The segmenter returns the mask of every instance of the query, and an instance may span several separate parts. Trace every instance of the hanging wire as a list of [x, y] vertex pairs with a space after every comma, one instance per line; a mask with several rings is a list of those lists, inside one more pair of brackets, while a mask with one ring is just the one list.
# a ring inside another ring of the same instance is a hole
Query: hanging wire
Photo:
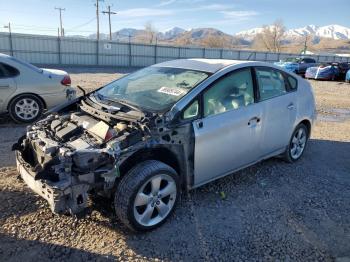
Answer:
[[71, 31], [85, 26], [95, 21], [96, 19], [96, 17], [93, 18], [86, 22], [82, 24], [72, 27], [68, 29], [67, 30], [67, 31]]

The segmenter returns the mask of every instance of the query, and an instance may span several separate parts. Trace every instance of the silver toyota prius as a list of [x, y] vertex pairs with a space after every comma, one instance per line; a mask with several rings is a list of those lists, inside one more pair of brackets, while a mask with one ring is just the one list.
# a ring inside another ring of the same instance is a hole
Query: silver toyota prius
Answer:
[[27, 133], [12, 147], [16, 153], [17, 167], [21, 176], [30, 188], [47, 200], [52, 211], [56, 213], [78, 213], [86, 208], [90, 194], [98, 194], [113, 199], [117, 218], [132, 230], [145, 231], [161, 225], [169, 216], [175, 207], [181, 192], [187, 191], [271, 157], [280, 156], [292, 163], [301, 158], [306, 147], [316, 115], [313, 92], [308, 82], [294, 74], [268, 63], [248, 61], [198, 59], [182, 59], [157, 64], [128, 75], [56, 108], [44, 118], [28, 128]]

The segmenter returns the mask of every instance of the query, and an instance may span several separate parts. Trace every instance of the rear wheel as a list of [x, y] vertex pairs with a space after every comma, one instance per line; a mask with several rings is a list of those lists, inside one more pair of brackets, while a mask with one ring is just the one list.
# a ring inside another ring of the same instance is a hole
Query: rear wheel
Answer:
[[10, 103], [8, 109], [9, 107], [9, 113], [12, 119], [17, 122], [22, 123], [29, 123], [33, 122], [38, 119], [41, 115], [44, 108], [43, 101], [42, 103], [41, 99], [34, 95], [30, 94], [23, 94], [25, 95], [20, 95], [13, 99]]
[[175, 207], [180, 194], [179, 189], [179, 181], [178, 176], [175, 170], [169, 166], [161, 162], [153, 160], [149, 160], [139, 164], [126, 174], [122, 179], [120, 183], [117, 187], [114, 199], [114, 204], [117, 217], [130, 229], [134, 231], [145, 231], [153, 229], [163, 224], [173, 211]]
[[284, 155], [284, 159], [288, 162], [294, 162], [300, 159], [303, 154], [308, 140], [309, 134], [307, 127], [303, 124], [299, 124], [295, 129], [290, 140], [288, 147]]

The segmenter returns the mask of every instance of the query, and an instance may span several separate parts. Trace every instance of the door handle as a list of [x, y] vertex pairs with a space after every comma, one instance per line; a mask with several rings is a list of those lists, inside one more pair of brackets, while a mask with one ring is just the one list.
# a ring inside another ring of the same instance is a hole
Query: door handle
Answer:
[[200, 121], [198, 122], [197, 123], [197, 127], [199, 128], [203, 128], [203, 123], [204, 122]]
[[0, 85], [0, 89], [10, 88], [9, 87], [9, 85]]
[[251, 118], [248, 122], [249, 127], [252, 123], [254, 120], [257, 124], [258, 123], [260, 122], [260, 118], [258, 117], [255, 117]]
[[286, 107], [290, 110], [294, 109], [294, 105], [295, 104], [291, 103]]

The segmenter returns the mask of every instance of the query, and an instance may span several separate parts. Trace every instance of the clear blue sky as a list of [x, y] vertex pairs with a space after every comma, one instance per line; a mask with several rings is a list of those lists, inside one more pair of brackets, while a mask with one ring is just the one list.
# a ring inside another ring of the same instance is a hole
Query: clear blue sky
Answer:
[[[160, 31], [176, 26], [186, 29], [201, 27], [213, 27], [230, 34], [271, 23], [278, 18], [283, 20], [287, 28], [294, 28], [312, 24], [321, 26], [332, 24], [337, 24], [350, 27], [350, 0], [226, 0], [115, 0], [105, 0], [100, 2], [101, 10], [106, 10], [106, 5], [112, 5], [112, 10], [119, 13], [112, 16], [112, 30], [116, 31], [124, 27], [143, 28], [146, 22], [151, 22]], [[67, 9], [63, 12], [63, 22], [66, 34], [81, 34], [86, 35], [96, 32], [95, 5], [96, 0], [1, 0], [0, 11], [0, 31], [7, 31], [2, 26], [10, 21], [14, 32], [47, 34], [56, 35], [59, 24], [58, 11], [53, 7], [63, 7]], [[100, 14], [100, 32], [108, 33], [108, 20], [107, 15]]]

